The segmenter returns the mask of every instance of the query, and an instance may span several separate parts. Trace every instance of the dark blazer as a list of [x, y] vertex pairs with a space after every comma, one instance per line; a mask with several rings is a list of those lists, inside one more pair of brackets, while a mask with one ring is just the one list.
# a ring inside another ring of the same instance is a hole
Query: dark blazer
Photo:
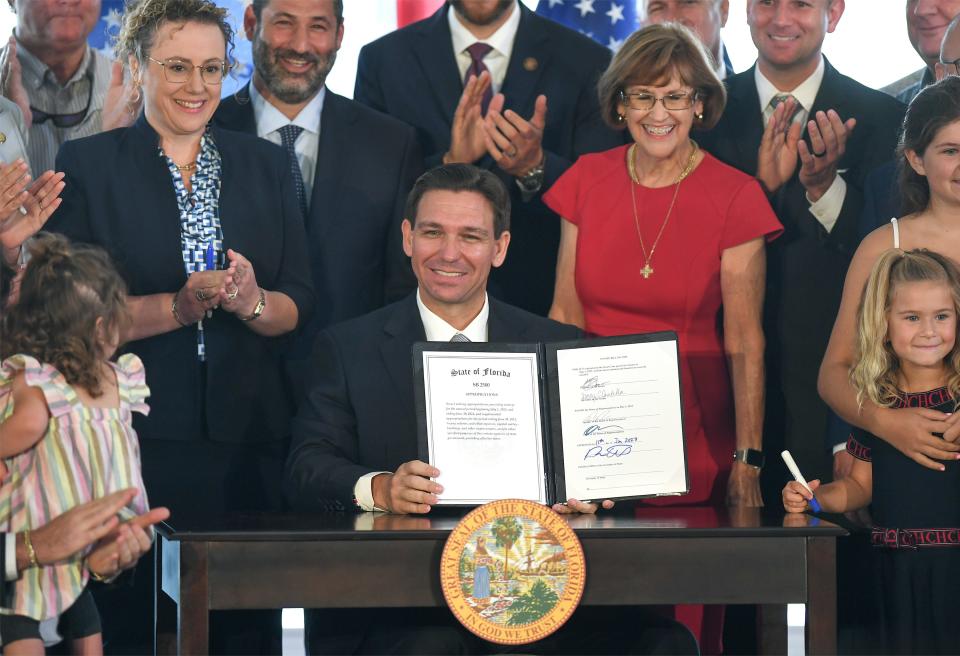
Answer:
[[897, 164], [896, 160], [891, 160], [870, 173], [866, 179], [864, 189], [864, 202], [859, 225], [859, 236], [861, 240], [877, 228], [888, 224], [892, 218], [902, 216], [901, 197], [899, 189]]
[[[541, 190], [545, 191], [581, 154], [605, 150], [624, 143], [624, 136], [606, 127], [601, 121], [596, 90], [597, 81], [611, 59], [610, 50], [553, 21], [539, 16], [517, 3], [522, 15], [502, 90], [506, 98], [505, 106], [527, 119], [532, 116], [536, 97], [545, 93], [548, 103], [547, 120], [542, 143], [546, 153], [545, 180]], [[462, 92], [462, 81], [454, 56], [446, 5], [429, 18], [389, 34], [365, 46], [360, 52], [354, 97], [359, 101], [416, 127], [428, 168], [437, 165], [449, 147], [452, 119]], [[503, 173], [487, 155], [476, 164], [499, 173], [510, 191], [513, 204], [512, 215], [510, 257], [491, 276], [489, 291], [501, 299], [538, 314], [545, 314], [552, 300], [560, 224], [557, 217], [536, 198], [524, 203], [514, 178]]]
[[[415, 410], [411, 346], [426, 339], [414, 293], [409, 297], [363, 317], [334, 326], [323, 332], [317, 340], [312, 362], [315, 375], [307, 397], [294, 422], [293, 441], [288, 459], [285, 492], [294, 507], [302, 510], [353, 509], [353, 488], [361, 476], [374, 471], [394, 471], [400, 464], [419, 458]], [[491, 298], [487, 337], [492, 342], [532, 342], [576, 339], [581, 334], [578, 328], [540, 317]]]
[[[839, 165], [847, 190], [841, 213], [829, 234], [811, 213], [798, 173], [769, 199], [786, 232], [768, 247], [768, 265], [766, 310], [768, 417], [765, 445], [780, 446], [774, 442], [784, 438], [805, 474], [811, 478], [816, 478], [827, 459], [823, 447], [827, 408], [815, 391], [817, 375], [839, 305], [846, 269], [859, 242], [858, 223], [863, 204], [862, 186], [868, 173], [894, 156], [898, 133], [905, 107], [894, 99], [841, 74], [825, 61], [825, 74], [813, 106], [813, 112], [834, 108], [844, 120], [851, 117], [858, 119]], [[720, 122], [714, 130], [698, 136], [704, 148], [725, 162], [755, 176], [758, 149], [764, 129], [753, 67], [726, 80], [729, 100]]]
[[[192, 326], [126, 344], [125, 349], [138, 354], [144, 363], [151, 392], [149, 417], [135, 416], [134, 425], [141, 439], [189, 440], [204, 437], [223, 442], [258, 442], [278, 440], [288, 436], [292, 405], [283, 383], [281, 357], [290, 339], [260, 337], [231, 314], [217, 310], [204, 323], [207, 359], [205, 368], [197, 361], [197, 330]], [[174, 186], [164, 160], [158, 156], [158, 135], [142, 116], [132, 126], [65, 143], [58, 154], [56, 169], [66, 173], [62, 204], [47, 226], [75, 240], [96, 244], [108, 250], [134, 296], [176, 292], [187, 279], [181, 254], [179, 213]], [[260, 287], [284, 293], [297, 305], [300, 323], [309, 319], [314, 303], [302, 221], [285, 153], [279, 147], [257, 138], [213, 127], [209, 128], [221, 155], [222, 175], [219, 205], [225, 248], [233, 248], [250, 260]]]
[[[422, 158], [414, 130], [401, 122], [327, 90], [321, 116], [320, 137], [309, 212], [305, 222], [308, 251], [318, 303], [312, 320], [302, 330], [295, 356], [307, 358], [317, 333], [326, 326], [367, 313], [404, 296], [417, 286], [408, 260], [403, 251], [400, 225], [407, 194], [422, 170]], [[214, 117], [214, 123], [228, 129], [257, 135], [256, 122], [248, 86], [222, 101]]]

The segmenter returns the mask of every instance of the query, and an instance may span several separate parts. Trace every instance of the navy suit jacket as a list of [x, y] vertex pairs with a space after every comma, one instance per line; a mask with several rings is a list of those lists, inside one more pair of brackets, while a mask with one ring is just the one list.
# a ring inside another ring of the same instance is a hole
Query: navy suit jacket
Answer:
[[[204, 324], [207, 361], [203, 368], [197, 360], [197, 331], [192, 325], [127, 344], [124, 348], [141, 356], [151, 391], [149, 417], [135, 415], [134, 424], [141, 439], [209, 439], [225, 442], [259, 442], [286, 439], [293, 407], [283, 379], [282, 357], [290, 343], [287, 337], [261, 337], [229, 313], [217, 310]], [[102, 246], [112, 257], [134, 296], [176, 292], [187, 280], [181, 252], [179, 210], [170, 172], [158, 152], [158, 135], [142, 116], [131, 126], [64, 143], [58, 155], [55, 169], [66, 173], [62, 204], [48, 223], [48, 229], [78, 241]], [[302, 219], [284, 150], [261, 139], [211, 126], [210, 130], [221, 156], [222, 170], [219, 209], [225, 249], [232, 248], [250, 259], [259, 287], [286, 294], [297, 306], [300, 323], [309, 320], [314, 304]]]
[[[394, 471], [400, 464], [419, 458], [411, 347], [414, 343], [426, 339], [416, 300], [416, 293], [407, 298], [365, 316], [329, 328], [317, 339], [312, 360], [314, 378], [294, 423], [293, 441], [288, 459], [285, 492], [294, 507], [302, 510], [353, 509], [353, 491], [359, 477], [374, 471]], [[580, 337], [580, 329], [531, 314], [489, 297], [488, 337], [490, 342], [533, 342], [570, 340]]]
[[[808, 461], [805, 469], [802, 449], [824, 456], [822, 448], [827, 420], [827, 406], [820, 400], [816, 390], [817, 375], [839, 305], [846, 270], [859, 241], [858, 224], [863, 204], [863, 186], [868, 173], [893, 158], [905, 106], [883, 93], [868, 88], [840, 73], [825, 61], [825, 73], [811, 113], [835, 109], [844, 120], [853, 116], [857, 121], [839, 165], [847, 189], [841, 212], [829, 234], [810, 212], [798, 171], [769, 199], [786, 232], [768, 248], [766, 331], [768, 347], [768, 435], [776, 440], [783, 434], [803, 471], [812, 478], [821, 465]], [[758, 150], [763, 130], [763, 121], [753, 68], [727, 79], [728, 102], [720, 123], [711, 131], [697, 136], [704, 148], [725, 162], [753, 176], [757, 171]]]
[[861, 240], [874, 230], [889, 223], [892, 218], [902, 216], [901, 199], [898, 180], [897, 160], [892, 160], [876, 169], [868, 175], [864, 188], [864, 203], [859, 226], [859, 236]]
[[[521, 18], [502, 89], [506, 107], [528, 120], [532, 116], [537, 95], [547, 95], [548, 109], [542, 143], [546, 154], [544, 192], [583, 153], [602, 151], [623, 144], [624, 136], [605, 126], [600, 119], [596, 83], [610, 61], [610, 50], [551, 20], [538, 16], [519, 3]], [[462, 81], [454, 56], [446, 5], [429, 18], [389, 34], [363, 47], [359, 56], [355, 99], [416, 127], [428, 168], [439, 164], [449, 147], [452, 118], [462, 93]], [[499, 174], [509, 189], [513, 203], [510, 254], [504, 265], [493, 271], [488, 291], [506, 301], [538, 314], [546, 314], [552, 299], [559, 234], [559, 218], [537, 198], [524, 202], [514, 178], [503, 173], [487, 155], [476, 163]]]
[[[305, 222], [308, 252], [318, 304], [312, 320], [303, 328], [294, 357], [308, 358], [312, 343], [319, 331], [329, 325], [364, 314], [405, 296], [416, 287], [409, 260], [403, 252], [400, 226], [407, 194], [422, 170], [420, 149], [413, 128], [326, 89], [321, 117], [319, 146], [308, 215]], [[258, 135], [248, 86], [223, 100], [214, 116], [214, 123], [228, 129]]]

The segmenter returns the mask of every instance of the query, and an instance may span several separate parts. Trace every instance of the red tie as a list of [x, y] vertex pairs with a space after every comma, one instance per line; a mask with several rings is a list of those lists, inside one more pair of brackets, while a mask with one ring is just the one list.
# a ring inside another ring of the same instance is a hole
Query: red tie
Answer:
[[[487, 66], [483, 63], [483, 58], [494, 48], [486, 43], [476, 42], [466, 49], [471, 58], [471, 63], [466, 72], [464, 80], [464, 86], [469, 81], [470, 77], [479, 77], [481, 73], [488, 70]], [[483, 95], [481, 103], [482, 115], [486, 115], [487, 109], [493, 95], [492, 84], [488, 86]]]

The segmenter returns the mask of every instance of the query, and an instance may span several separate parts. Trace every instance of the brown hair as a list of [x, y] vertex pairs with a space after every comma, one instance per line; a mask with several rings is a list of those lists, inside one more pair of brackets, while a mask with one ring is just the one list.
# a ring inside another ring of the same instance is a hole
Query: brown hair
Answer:
[[488, 170], [464, 163], [455, 163], [435, 167], [420, 176], [409, 193], [406, 202], [404, 216], [415, 227], [420, 201], [427, 192], [437, 190], [477, 192], [489, 202], [493, 214], [494, 230], [494, 238], [498, 239], [502, 233], [510, 229], [511, 203], [509, 193], [499, 178]]
[[104, 251], [97, 247], [71, 244], [65, 237], [42, 233], [31, 242], [30, 250], [31, 258], [24, 272], [17, 303], [5, 311], [2, 326], [3, 339], [0, 343], [0, 358], [21, 353], [53, 366], [62, 374], [68, 383], [82, 387], [95, 397], [101, 395], [102, 361], [111, 354], [103, 353], [98, 339], [97, 320], [103, 318], [103, 329], [110, 334], [120, 331], [128, 320], [126, 305], [126, 286]]
[[930, 190], [927, 178], [916, 172], [907, 160], [906, 150], [914, 151], [918, 157], [922, 157], [941, 129], [960, 119], [960, 77], [948, 76], [942, 80], [925, 88], [912, 100], [907, 109], [903, 124], [898, 153], [899, 181], [903, 215], [917, 213], [925, 210], [930, 201]]
[[719, 120], [726, 103], [726, 91], [710, 64], [712, 60], [697, 37], [688, 28], [676, 23], [652, 24], [633, 33], [623, 44], [600, 79], [597, 87], [603, 121], [615, 129], [621, 129], [625, 126], [619, 118], [618, 105], [622, 103], [622, 92], [629, 85], [665, 83], [675, 74], [683, 84], [691, 86], [703, 104], [703, 119], [694, 126], [700, 129], [711, 129]]

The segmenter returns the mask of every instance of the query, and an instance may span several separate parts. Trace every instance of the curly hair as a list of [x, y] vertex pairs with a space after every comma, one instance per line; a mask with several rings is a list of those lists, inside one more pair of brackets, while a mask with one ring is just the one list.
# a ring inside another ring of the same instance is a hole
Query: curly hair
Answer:
[[210, 0], [139, 0], [128, 4], [124, 15], [123, 22], [114, 47], [116, 58], [125, 64], [132, 55], [142, 66], [152, 48], [157, 34], [162, 25], [168, 22], [183, 24], [190, 22], [216, 25], [222, 33], [226, 46], [227, 62], [231, 64], [234, 42], [233, 30], [227, 19], [227, 10], [218, 6]]
[[[866, 399], [885, 408], [895, 404], [900, 394], [897, 384], [898, 356], [892, 349], [888, 335], [889, 313], [895, 291], [900, 284], [915, 282], [937, 282], [946, 284], [950, 291], [956, 316], [960, 317], [960, 273], [952, 261], [940, 254], [924, 249], [920, 249], [904, 252], [898, 249], [890, 249], [882, 254], [875, 264], [867, 281], [858, 311], [855, 363], [850, 372], [850, 380], [857, 393], [858, 404], [862, 405]], [[960, 403], [960, 338], [945, 359], [947, 367], [947, 387], [952, 397]]]
[[[99, 364], [113, 354], [104, 352], [98, 334], [118, 335], [129, 320], [126, 305], [126, 286], [104, 250], [92, 246], [71, 244], [65, 237], [42, 233], [30, 245], [31, 257], [22, 279], [18, 302], [4, 313], [0, 346], [0, 357], [5, 358], [18, 353], [29, 355], [56, 368], [70, 384], [82, 387], [95, 397], [102, 395], [102, 368]], [[98, 318], [103, 320], [99, 334], [97, 326]]]

